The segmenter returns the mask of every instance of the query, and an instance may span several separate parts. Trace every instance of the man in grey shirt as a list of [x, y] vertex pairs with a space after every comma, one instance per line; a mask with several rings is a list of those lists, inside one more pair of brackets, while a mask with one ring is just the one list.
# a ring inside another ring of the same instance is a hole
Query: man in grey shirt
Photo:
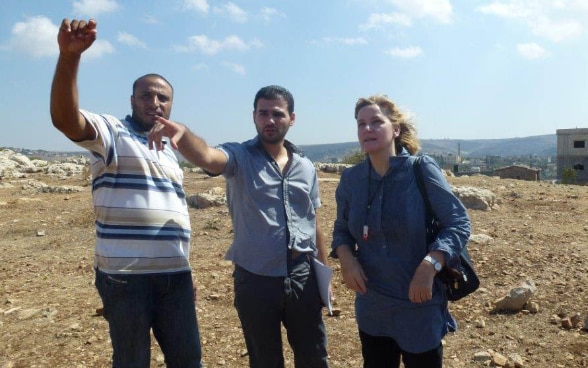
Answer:
[[284, 138], [295, 121], [294, 100], [290, 92], [281, 86], [267, 86], [258, 91], [254, 100], [253, 118], [257, 132], [257, 137], [242, 143], [226, 143], [214, 148], [208, 146], [204, 140], [191, 132], [186, 126], [161, 118], [157, 119], [160, 124], [151, 131], [150, 143], [154, 149], [163, 149], [162, 137], [169, 136], [171, 145], [192, 163], [204, 169], [211, 175], [223, 175], [226, 180], [228, 204], [234, 228], [234, 239], [225, 257], [235, 263], [234, 280], [235, 304], [242, 326], [252, 368], [269, 368], [284, 367], [281, 333], [281, 324], [285, 326], [290, 344], [293, 350], [296, 368], [327, 368], [326, 334], [322, 316], [322, 306], [315, 275], [311, 266], [313, 256], [326, 264], [328, 254], [324, 249], [324, 236], [317, 222], [316, 212], [320, 204], [317, 173], [312, 162], [303, 156], [296, 147]]

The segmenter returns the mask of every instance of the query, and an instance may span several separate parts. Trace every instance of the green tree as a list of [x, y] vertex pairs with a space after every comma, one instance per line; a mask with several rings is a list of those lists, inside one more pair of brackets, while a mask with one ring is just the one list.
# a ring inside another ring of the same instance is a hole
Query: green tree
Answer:
[[356, 150], [356, 151], [349, 155], [344, 157], [341, 163], [354, 165], [364, 160], [365, 158], [365, 153], [360, 150]]
[[577, 174], [575, 170], [571, 168], [564, 168], [562, 171], [562, 183], [565, 184], [570, 184], [575, 183], [577, 178]]

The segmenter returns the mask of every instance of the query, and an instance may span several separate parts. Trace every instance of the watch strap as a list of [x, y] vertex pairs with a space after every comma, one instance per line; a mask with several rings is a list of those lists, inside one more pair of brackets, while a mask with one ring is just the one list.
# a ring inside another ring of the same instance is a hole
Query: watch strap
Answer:
[[432, 264], [436, 272], [440, 272], [442, 268], [441, 263], [434, 258], [429, 255], [425, 256], [424, 260]]

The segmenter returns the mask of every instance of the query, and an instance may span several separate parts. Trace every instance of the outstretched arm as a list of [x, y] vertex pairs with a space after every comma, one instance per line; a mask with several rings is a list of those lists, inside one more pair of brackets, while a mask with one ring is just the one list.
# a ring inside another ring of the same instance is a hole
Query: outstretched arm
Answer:
[[227, 156], [221, 151], [215, 148], [211, 147], [200, 137], [191, 132], [185, 125], [168, 120], [162, 117], [156, 117], [158, 123], [154, 126], [149, 135], [149, 148], [160, 150], [163, 149], [163, 137], [169, 137], [172, 148], [176, 149], [189, 161], [195, 165], [204, 169], [212, 174], [219, 174], [223, 172], [228, 160]]
[[63, 19], [58, 34], [59, 56], [51, 89], [50, 102], [50, 111], [53, 125], [71, 140], [78, 141], [95, 138], [95, 131], [86, 121], [79, 111], [79, 106], [77, 82], [78, 69], [82, 53], [92, 45], [96, 38], [96, 23], [92, 18], [87, 22], [83, 20], [73, 20]]

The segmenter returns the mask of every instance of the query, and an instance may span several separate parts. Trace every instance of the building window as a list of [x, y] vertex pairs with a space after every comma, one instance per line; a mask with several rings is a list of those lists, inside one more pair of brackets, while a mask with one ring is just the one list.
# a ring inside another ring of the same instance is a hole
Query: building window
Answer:
[[584, 168], [584, 165], [582, 164], [575, 164], [573, 168], [575, 169], [573, 170], [582, 170], [583, 172]]
[[579, 141], [574, 141], [574, 148], [585, 148], [585, 141], [583, 140], [577, 140]]

